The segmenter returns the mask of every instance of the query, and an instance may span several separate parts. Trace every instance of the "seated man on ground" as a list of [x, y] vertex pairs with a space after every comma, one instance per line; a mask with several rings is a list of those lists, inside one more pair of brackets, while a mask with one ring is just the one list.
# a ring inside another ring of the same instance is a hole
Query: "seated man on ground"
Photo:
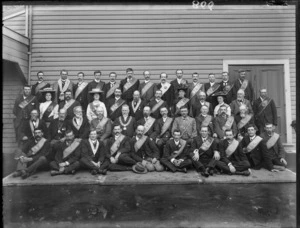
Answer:
[[35, 173], [36, 170], [47, 165], [47, 161], [46, 156], [51, 153], [51, 149], [50, 142], [46, 139], [43, 137], [43, 133], [42, 129], [38, 128], [37, 127], [34, 131], [34, 138], [29, 139], [22, 147], [17, 149], [14, 158], [18, 161], [17, 164], [17, 169], [15, 173], [14, 172], [13, 177], [16, 177], [21, 176], [23, 180], [24, 179]]
[[214, 171], [215, 167], [222, 167], [223, 164], [219, 162], [220, 158], [220, 152], [217, 151], [217, 144], [216, 140], [208, 135], [208, 127], [206, 126], [202, 126], [201, 128], [200, 135], [195, 138], [194, 139], [192, 144], [190, 150], [189, 156], [191, 157], [193, 166], [196, 170], [196, 171], [201, 173], [201, 175], [207, 177], [214, 174]]
[[52, 176], [56, 175], [65, 174], [75, 174], [76, 170], [80, 169], [80, 163], [79, 163], [81, 148], [80, 142], [76, 139], [75, 138], [73, 131], [67, 129], [66, 134], [66, 138], [65, 142], [60, 142], [54, 145], [53, 148], [54, 156], [54, 160], [50, 162], [51, 172]]
[[274, 131], [275, 130], [275, 126], [271, 123], [266, 123], [265, 126], [265, 132], [264, 132], [260, 135], [264, 140], [266, 144], [267, 149], [269, 153], [270, 154], [274, 169], [277, 169], [281, 171], [285, 170], [287, 163], [285, 159], [285, 155], [286, 153], [281, 141], [280, 136], [279, 134]]
[[137, 162], [141, 162], [143, 166], [147, 168], [148, 171], [156, 171], [160, 172], [164, 170], [163, 166], [161, 165], [159, 160], [160, 158], [159, 153], [160, 155], [159, 150], [156, 145], [148, 136], [144, 135], [145, 128], [143, 125], [139, 125], [136, 130], [136, 136], [135, 136], [130, 140], [131, 148], [131, 157]]
[[92, 175], [101, 174], [106, 175], [107, 170], [110, 164], [110, 163], [106, 155], [106, 149], [103, 142], [97, 140], [97, 133], [95, 129], [91, 129], [89, 134], [89, 138], [87, 139], [82, 140], [81, 151], [81, 156], [80, 163], [81, 167], [88, 169], [91, 173]]
[[250, 164], [246, 156], [243, 152], [243, 150], [238, 140], [234, 139], [233, 133], [231, 129], [229, 129], [225, 131], [225, 135], [226, 139], [222, 140], [219, 145], [219, 149], [221, 154], [221, 159], [219, 160], [227, 165], [221, 167], [223, 172], [229, 174], [242, 175], [249, 176], [250, 174], [251, 173], [247, 170], [250, 168]]
[[188, 151], [187, 142], [186, 140], [181, 139], [181, 132], [178, 128], [173, 131], [173, 138], [167, 141], [167, 142], [164, 148], [164, 152], [163, 156], [160, 161], [166, 168], [174, 173], [175, 171], [187, 173], [187, 168], [191, 167], [192, 166], [192, 162], [188, 155]]

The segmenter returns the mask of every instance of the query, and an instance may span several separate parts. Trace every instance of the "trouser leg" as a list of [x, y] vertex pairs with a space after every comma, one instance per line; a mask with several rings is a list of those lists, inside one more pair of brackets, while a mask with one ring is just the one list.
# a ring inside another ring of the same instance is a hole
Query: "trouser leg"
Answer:
[[107, 159], [106, 158], [100, 166], [100, 170], [105, 170], [109, 169], [110, 161]]
[[50, 165], [51, 170], [57, 170], [58, 171], [59, 170], [59, 166], [57, 162], [55, 161], [51, 161], [49, 165]]
[[71, 173], [73, 171], [77, 171], [80, 167], [80, 163], [79, 161], [75, 161], [75, 162], [66, 167], [65, 168], [64, 173], [67, 174]]
[[98, 167], [93, 164], [90, 160], [85, 157], [82, 157], [79, 161], [81, 167], [87, 169], [91, 170], [96, 169], [98, 169]]
[[192, 165], [196, 170], [197, 171], [202, 171], [206, 168], [204, 166], [200, 161], [200, 160], [197, 161], [191, 160], [192, 161]]
[[172, 171], [172, 172], [176, 172], [177, 169], [175, 165], [170, 162], [170, 161], [165, 158], [162, 158], [160, 161], [162, 165], [166, 167]]
[[42, 167], [47, 164], [47, 159], [44, 157], [46, 156], [42, 156], [40, 157], [35, 161], [31, 164], [30, 165], [27, 169], [27, 171], [30, 175], [31, 174], [35, 173], [38, 168], [41, 167]]
[[232, 163], [236, 170], [237, 171], [241, 172], [244, 171], [248, 170], [250, 167], [250, 165], [249, 161], [243, 160], [245, 161], [232, 162]]
[[274, 165], [276, 165], [286, 167], [280, 160], [279, 158], [274, 158], [276, 159], [272, 159], [273, 166]]
[[184, 161], [180, 163], [179, 167], [180, 169], [185, 168], [190, 168], [188, 167], [192, 166], [192, 160], [190, 159], [185, 159]]
[[118, 164], [115, 164], [111, 163], [110, 165], [109, 163], [108, 170], [111, 171], [131, 171], [132, 169], [132, 167]]
[[123, 165], [133, 166], [134, 165], [137, 163], [130, 155], [126, 154], [121, 154], [118, 159], [118, 164]]

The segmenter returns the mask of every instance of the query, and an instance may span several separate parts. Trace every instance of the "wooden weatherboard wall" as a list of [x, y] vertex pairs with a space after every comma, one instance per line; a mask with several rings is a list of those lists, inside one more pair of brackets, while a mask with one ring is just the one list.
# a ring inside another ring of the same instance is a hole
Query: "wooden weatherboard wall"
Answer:
[[2, 25], [3, 23], [3, 25], [20, 34], [25, 36], [26, 34], [26, 15], [25, 6], [22, 6], [20, 7], [9, 15], [3, 15]]

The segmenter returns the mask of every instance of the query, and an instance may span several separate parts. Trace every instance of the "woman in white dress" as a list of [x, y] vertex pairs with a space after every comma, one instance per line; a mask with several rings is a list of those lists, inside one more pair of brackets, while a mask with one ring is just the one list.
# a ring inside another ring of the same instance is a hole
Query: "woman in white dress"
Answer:
[[56, 106], [56, 102], [53, 101], [55, 97], [55, 91], [51, 88], [44, 88], [41, 92], [41, 93], [43, 97], [43, 101], [44, 102], [40, 103], [39, 109], [40, 113], [40, 119], [43, 119], [48, 127], [51, 121], [52, 119], [53, 121], [53, 116], [52, 112], [55, 106]]
[[104, 103], [100, 101], [100, 94], [104, 92], [99, 88], [95, 88], [91, 90], [93, 91], [89, 91], [90, 96], [93, 96], [93, 102], [89, 103], [87, 107], [87, 112], [86, 114], [87, 118], [89, 121], [90, 122], [95, 118], [97, 118], [97, 116], [96, 112], [99, 107], [103, 108], [104, 113], [104, 117], [107, 117], [107, 112], [106, 107]]

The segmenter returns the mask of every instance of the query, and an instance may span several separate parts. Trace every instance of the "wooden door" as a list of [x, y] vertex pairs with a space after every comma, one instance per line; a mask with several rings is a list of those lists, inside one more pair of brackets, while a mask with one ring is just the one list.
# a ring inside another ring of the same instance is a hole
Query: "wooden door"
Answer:
[[242, 68], [246, 70], [246, 78], [252, 82], [256, 100], [259, 96], [259, 90], [262, 88], [267, 88], [268, 96], [274, 100], [277, 110], [278, 122], [278, 126], [276, 132], [280, 133], [282, 138], [282, 142], [286, 142], [287, 138], [286, 129], [286, 124], [285, 111], [286, 107], [285, 102], [285, 98], [284, 75], [284, 65], [230, 65], [229, 68], [230, 81], [233, 81], [238, 78], [238, 70]]

